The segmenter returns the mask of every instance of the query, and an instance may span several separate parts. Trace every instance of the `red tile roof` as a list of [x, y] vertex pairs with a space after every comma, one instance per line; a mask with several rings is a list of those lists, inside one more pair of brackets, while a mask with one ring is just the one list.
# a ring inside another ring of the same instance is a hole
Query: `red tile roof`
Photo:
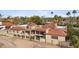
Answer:
[[22, 27], [17, 27], [19, 26], [11, 28], [11, 30], [16, 30], [17, 31], [24, 30], [24, 28]]
[[56, 27], [55, 24], [57, 23], [52, 22], [48, 22], [50, 23], [45, 23], [47, 24], [43, 25], [43, 28], [55, 28]]
[[12, 22], [2, 22], [2, 25], [7, 26], [11, 26], [15, 24]]
[[36, 31], [43, 32], [45, 32], [45, 29], [43, 28], [37, 28]]
[[49, 35], [58, 36], [66, 36], [66, 34], [63, 30], [57, 29], [49, 29], [48, 33], [45, 34]]

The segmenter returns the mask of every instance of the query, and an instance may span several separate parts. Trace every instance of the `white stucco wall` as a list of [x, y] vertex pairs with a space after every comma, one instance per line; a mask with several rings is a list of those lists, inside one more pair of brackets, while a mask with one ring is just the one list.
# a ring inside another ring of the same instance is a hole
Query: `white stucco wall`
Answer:
[[51, 35], [46, 35], [46, 38], [47, 40], [51, 39]]
[[65, 41], [65, 37], [63, 36], [58, 36], [58, 39], [53, 39], [51, 35], [46, 35], [46, 42], [52, 43], [51, 42], [54, 44], [59, 44], [59, 42], [64, 41]]
[[58, 40], [61, 41], [65, 41], [65, 37], [63, 36], [58, 36]]
[[60, 44], [59, 43], [58, 39], [54, 39], [53, 38], [52, 43], [56, 45], [56, 44]]
[[50, 36], [52, 35], [46, 35], [46, 42], [50, 43], [57, 44], [59, 43], [58, 39], [54, 39]]
[[40, 42], [45, 42], [45, 39], [41, 38], [40, 37]]

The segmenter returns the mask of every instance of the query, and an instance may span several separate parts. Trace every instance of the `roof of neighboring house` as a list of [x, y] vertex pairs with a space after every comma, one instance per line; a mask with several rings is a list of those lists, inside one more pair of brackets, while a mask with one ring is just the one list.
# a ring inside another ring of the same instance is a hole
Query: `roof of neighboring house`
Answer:
[[43, 28], [55, 28], [56, 27], [55, 24], [57, 23], [52, 22], [48, 22], [47, 24], [46, 22], [44, 26], [43, 24]]
[[20, 27], [19, 26], [11, 28], [11, 30], [16, 30], [17, 31], [24, 30], [24, 27]]
[[12, 22], [2, 22], [2, 25], [7, 26], [11, 26], [15, 24]]
[[49, 29], [48, 33], [45, 34], [49, 35], [58, 36], [66, 36], [66, 32], [64, 30], [56, 29]]
[[43, 32], [45, 32], [46, 29], [42, 28], [37, 28], [36, 31]]

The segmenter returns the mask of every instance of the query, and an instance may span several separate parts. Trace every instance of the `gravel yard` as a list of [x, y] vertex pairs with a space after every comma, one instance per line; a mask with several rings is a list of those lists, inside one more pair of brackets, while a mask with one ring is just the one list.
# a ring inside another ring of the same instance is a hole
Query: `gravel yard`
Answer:
[[34, 41], [30, 41], [26, 39], [22, 39], [17, 37], [11, 37], [0, 35], [0, 47], [3, 48], [60, 48], [58, 46], [54, 46], [50, 44], [46, 44], [43, 42]]

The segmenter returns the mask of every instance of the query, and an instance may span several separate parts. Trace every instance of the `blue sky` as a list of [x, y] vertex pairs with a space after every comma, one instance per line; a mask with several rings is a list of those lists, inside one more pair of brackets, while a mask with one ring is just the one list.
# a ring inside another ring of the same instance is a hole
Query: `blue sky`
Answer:
[[[0, 10], [0, 12], [3, 16], [4, 14], [4, 17], [9, 16], [14, 16], [12, 17], [17, 16], [28, 16], [26, 17], [35, 15], [39, 16], [50, 17], [56, 15], [62, 16], [65, 17], [67, 12], [69, 11], [72, 12], [72, 10]], [[77, 12], [76, 16], [79, 16], [79, 10], [77, 10]], [[53, 11], [53, 15], [51, 15], [51, 11]]]

